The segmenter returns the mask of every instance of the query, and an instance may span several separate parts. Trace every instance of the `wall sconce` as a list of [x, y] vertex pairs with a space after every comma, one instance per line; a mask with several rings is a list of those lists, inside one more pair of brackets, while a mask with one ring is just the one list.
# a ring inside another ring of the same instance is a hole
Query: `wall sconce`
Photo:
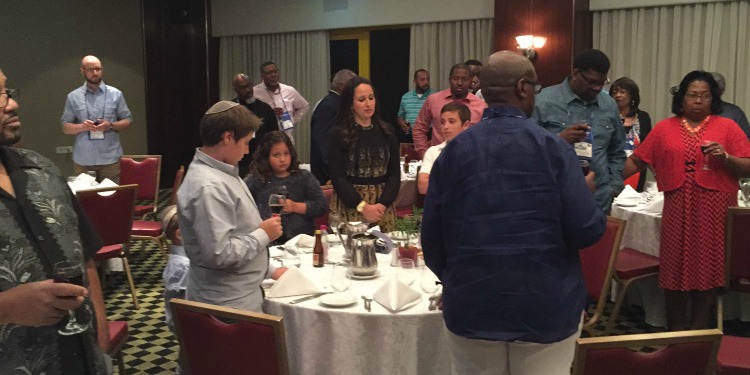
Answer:
[[536, 52], [535, 49], [542, 48], [545, 44], [548, 38], [544, 37], [531, 35], [522, 35], [515, 38], [518, 44], [518, 47], [529, 60], [534, 60], [536, 56]]

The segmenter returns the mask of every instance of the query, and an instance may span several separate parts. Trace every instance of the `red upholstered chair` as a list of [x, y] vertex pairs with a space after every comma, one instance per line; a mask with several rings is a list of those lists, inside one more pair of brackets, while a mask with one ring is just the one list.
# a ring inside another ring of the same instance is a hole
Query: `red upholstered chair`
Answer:
[[[750, 293], [750, 286], [746, 281], [741, 283], [741, 279], [750, 280], [750, 208], [730, 207], [727, 214], [725, 245], [725, 267], [726, 289], [733, 292]], [[742, 337], [724, 336], [718, 356], [716, 373], [724, 375], [745, 374], [750, 374], [750, 338]], [[722, 297], [720, 296], [717, 310], [719, 328], [723, 329], [723, 308]]]
[[139, 308], [138, 300], [128, 260], [128, 245], [130, 240], [133, 217], [134, 204], [138, 186], [131, 184], [97, 189], [78, 191], [76, 194], [83, 210], [103, 240], [104, 245], [93, 257], [94, 261], [99, 262], [109, 259], [116, 258], [122, 259], [124, 269], [131, 290], [134, 307]]
[[123, 354], [122, 350], [127, 341], [129, 336], [128, 331], [128, 325], [127, 321], [108, 321], [109, 329], [109, 341], [106, 347], [102, 348], [104, 352], [108, 354], [111, 358], [116, 358], [120, 374], [122, 375], [126, 374]]
[[131, 238], [135, 240], [149, 240], [155, 242], [162, 253], [165, 260], [168, 258], [168, 254], [166, 246], [166, 238], [161, 223], [157, 221], [143, 220], [134, 220], [132, 226]]
[[[314, 219], [315, 229], [318, 229], [322, 225], [330, 226], [329, 221], [328, 217], [329, 217], [328, 209], [324, 214]], [[329, 204], [334, 191], [332, 185], [324, 185], [320, 187], [326, 199], [327, 206]]]
[[[572, 375], [674, 375], [712, 375], [722, 334], [718, 329], [685, 331], [645, 334], [583, 338], [577, 339]], [[651, 353], [646, 353], [633, 350], [646, 346], [666, 346]]]
[[627, 290], [633, 282], [646, 278], [657, 276], [659, 271], [659, 258], [655, 256], [647, 254], [631, 248], [624, 248], [619, 250], [615, 266], [615, 270], [613, 276], [617, 286], [617, 297], [605, 329], [605, 335], [609, 335], [617, 320], [621, 306], [626, 296]]
[[150, 216], [155, 218], [157, 208], [162, 157], [161, 155], [123, 155], [120, 159], [121, 171], [120, 180], [120, 184], [135, 184], [139, 185], [137, 200], [142, 201], [151, 201], [146, 205], [135, 205], [135, 216], [143, 220]]
[[595, 309], [592, 315], [585, 320], [583, 327], [588, 332], [593, 335], [593, 328], [597, 322], [601, 319], [606, 303], [611, 283], [614, 267], [626, 222], [620, 219], [612, 217], [608, 217], [605, 233], [597, 243], [590, 247], [579, 250], [588, 299], [596, 301]]
[[180, 167], [176, 173], [171, 194], [169, 202], [168, 206], [169, 205], [174, 205], [176, 204], [177, 196], [177, 192], [179, 188], [180, 187], [185, 174], [185, 170], [184, 166], [180, 166]]
[[[181, 349], [185, 353], [187, 366], [192, 375], [223, 374], [244, 374], [285, 375], [289, 374], [285, 337], [282, 318], [270, 315], [174, 298], [169, 300]], [[223, 321], [235, 322], [230, 324]]]

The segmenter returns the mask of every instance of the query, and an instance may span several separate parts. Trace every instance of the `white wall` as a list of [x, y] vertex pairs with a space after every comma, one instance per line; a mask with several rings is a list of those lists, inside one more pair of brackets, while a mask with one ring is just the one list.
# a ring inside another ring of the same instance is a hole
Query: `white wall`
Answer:
[[589, 0], [590, 11], [611, 10], [616, 9], [639, 8], [661, 6], [678, 5], [687, 4], [706, 3], [732, 1], [730, 0], [631, 0], [624, 2], [621, 0]]
[[366, 27], [474, 19], [494, 17], [494, 0], [343, 0], [211, 0], [212, 24], [212, 35], [216, 37], [235, 35], [248, 35], [361, 27]]

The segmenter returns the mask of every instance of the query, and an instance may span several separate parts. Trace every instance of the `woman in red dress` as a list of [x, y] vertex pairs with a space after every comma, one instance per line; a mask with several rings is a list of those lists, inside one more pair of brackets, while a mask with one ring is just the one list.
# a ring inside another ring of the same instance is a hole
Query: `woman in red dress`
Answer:
[[659, 189], [665, 194], [661, 236], [659, 285], [665, 290], [667, 322], [669, 330], [701, 329], [708, 327], [713, 303], [718, 288], [724, 286], [724, 236], [727, 207], [737, 205], [738, 178], [750, 176], [750, 142], [735, 122], [717, 115], [722, 104], [718, 85], [709, 72], [693, 71], [685, 76], [673, 98], [672, 111], [675, 115], [656, 124], [649, 136], [627, 160], [622, 175], [626, 178], [650, 165], [654, 170]]

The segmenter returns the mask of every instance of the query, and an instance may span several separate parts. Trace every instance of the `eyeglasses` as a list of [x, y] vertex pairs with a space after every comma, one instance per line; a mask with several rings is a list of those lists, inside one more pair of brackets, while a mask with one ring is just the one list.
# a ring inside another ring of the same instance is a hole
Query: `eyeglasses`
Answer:
[[16, 99], [18, 96], [18, 90], [12, 89], [6, 89], [6, 91], [2, 92], [0, 92], [0, 109], [4, 109], [8, 104], [9, 103], [9, 99]]
[[529, 80], [525, 79], [522, 79], [523, 82], [529, 84], [533, 86], [536, 94], [540, 93], [542, 89], [542, 85], [540, 82], [536, 81]]
[[685, 97], [691, 100], [696, 101], [699, 99], [703, 100], [708, 101], [712, 99], [712, 97], [710, 93], [700, 94], [691, 93], [687, 93], [686, 95], [685, 93]]
[[94, 67], [92, 68], [84, 68], [85, 71], [89, 72], [93, 72], [97, 73], [102, 71], [104, 69], [100, 67]]
[[264, 71], [263, 73], [264, 75], [268, 75], [276, 73], [280, 72], [279, 71], [278, 69], [271, 69], [273, 70]]
[[579, 74], [585, 82], [591, 86], [603, 86], [610, 83], [611, 81], [606, 76], [604, 80], [593, 81], [595, 80], [587, 78], [583, 72], [579, 71]]

